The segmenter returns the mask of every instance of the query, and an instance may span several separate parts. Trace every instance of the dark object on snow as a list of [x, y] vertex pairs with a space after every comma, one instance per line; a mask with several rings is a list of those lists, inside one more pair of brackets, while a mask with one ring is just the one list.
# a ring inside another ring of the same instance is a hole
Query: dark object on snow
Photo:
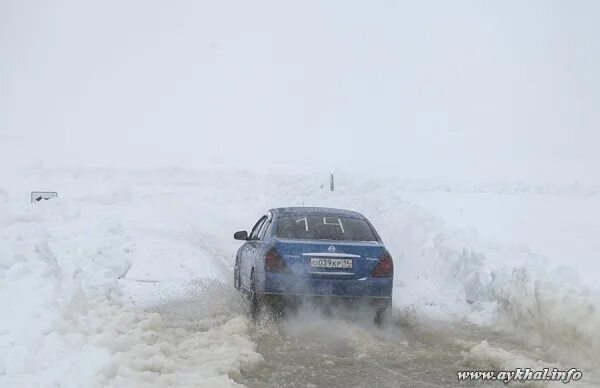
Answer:
[[57, 198], [58, 196], [57, 192], [32, 192], [31, 195], [31, 203], [39, 202], [43, 200], [47, 200], [53, 198]]

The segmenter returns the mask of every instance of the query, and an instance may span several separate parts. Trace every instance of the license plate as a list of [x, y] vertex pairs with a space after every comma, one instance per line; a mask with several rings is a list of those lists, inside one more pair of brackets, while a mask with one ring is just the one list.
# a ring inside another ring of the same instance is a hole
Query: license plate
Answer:
[[325, 258], [311, 258], [311, 266], [321, 268], [341, 268], [345, 269], [352, 268], [353, 264], [351, 259], [347, 259]]

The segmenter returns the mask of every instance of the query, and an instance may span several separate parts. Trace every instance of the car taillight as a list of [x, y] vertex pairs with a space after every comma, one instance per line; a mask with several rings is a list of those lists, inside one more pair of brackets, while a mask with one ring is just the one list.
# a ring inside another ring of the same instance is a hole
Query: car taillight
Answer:
[[269, 272], [284, 273], [290, 272], [284, 261], [277, 251], [273, 248], [266, 252], [264, 266], [265, 264], [265, 271]]
[[384, 277], [393, 276], [393, 260], [389, 252], [386, 251], [381, 259], [373, 270], [370, 276], [377, 277]]

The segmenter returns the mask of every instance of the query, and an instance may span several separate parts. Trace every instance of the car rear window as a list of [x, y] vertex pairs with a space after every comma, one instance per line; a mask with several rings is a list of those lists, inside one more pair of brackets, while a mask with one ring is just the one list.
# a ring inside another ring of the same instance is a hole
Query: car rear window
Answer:
[[295, 239], [322, 240], [368, 241], [377, 241], [376, 235], [370, 225], [364, 220], [355, 218], [323, 216], [284, 216], [278, 218], [276, 234], [278, 238]]

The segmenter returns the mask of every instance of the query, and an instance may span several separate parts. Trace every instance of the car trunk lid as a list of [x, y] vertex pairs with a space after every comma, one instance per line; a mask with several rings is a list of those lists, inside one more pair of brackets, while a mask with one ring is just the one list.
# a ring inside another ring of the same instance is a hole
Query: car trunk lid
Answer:
[[367, 277], [375, 267], [385, 252], [385, 248], [378, 242], [363, 242], [329, 241], [319, 242], [302, 240], [280, 239], [275, 243], [275, 248], [293, 273], [300, 276], [315, 278], [358, 279]]

